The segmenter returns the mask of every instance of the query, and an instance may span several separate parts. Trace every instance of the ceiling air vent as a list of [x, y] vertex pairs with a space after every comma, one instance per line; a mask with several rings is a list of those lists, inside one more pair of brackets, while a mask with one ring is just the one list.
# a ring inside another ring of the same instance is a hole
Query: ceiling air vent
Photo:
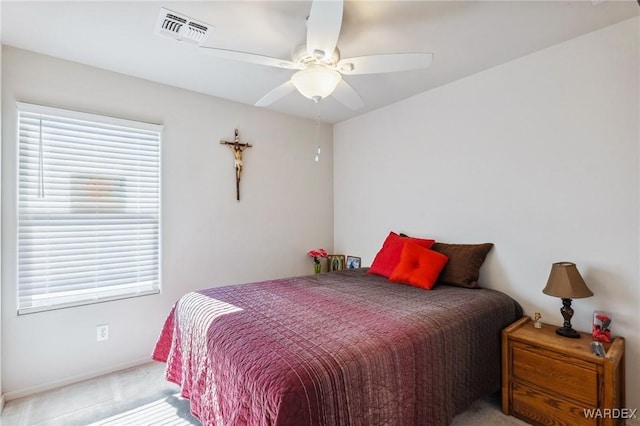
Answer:
[[207, 40], [214, 27], [204, 23], [196, 21], [188, 17], [164, 8], [161, 8], [159, 17], [155, 27], [155, 34], [171, 37], [180, 41], [184, 41], [199, 45], [203, 45]]

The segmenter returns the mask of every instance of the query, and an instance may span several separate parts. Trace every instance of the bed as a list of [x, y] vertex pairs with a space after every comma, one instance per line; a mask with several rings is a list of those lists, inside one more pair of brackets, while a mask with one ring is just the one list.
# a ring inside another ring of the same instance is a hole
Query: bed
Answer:
[[475, 400], [500, 390], [500, 330], [522, 316], [521, 306], [506, 294], [488, 289], [437, 285], [431, 290], [391, 282], [383, 277], [367, 273], [365, 268], [214, 288], [186, 294], [174, 305], [162, 329], [152, 359], [166, 363], [166, 379], [181, 386], [183, 396], [190, 400], [192, 414], [205, 425], [446, 425]]

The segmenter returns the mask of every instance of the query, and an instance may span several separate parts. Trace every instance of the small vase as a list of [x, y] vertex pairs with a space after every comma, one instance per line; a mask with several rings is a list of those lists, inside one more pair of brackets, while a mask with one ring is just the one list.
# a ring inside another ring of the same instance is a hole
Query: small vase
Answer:
[[315, 274], [319, 274], [321, 271], [321, 263], [314, 263], [314, 270]]

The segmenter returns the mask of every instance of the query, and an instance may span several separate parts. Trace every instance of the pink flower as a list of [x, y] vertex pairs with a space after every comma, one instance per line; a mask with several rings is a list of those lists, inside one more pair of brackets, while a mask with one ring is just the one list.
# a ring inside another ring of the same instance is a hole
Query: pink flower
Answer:
[[317, 250], [312, 250], [307, 253], [309, 256], [313, 257], [314, 263], [318, 264], [321, 261], [317, 258], [320, 257], [327, 258], [327, 252], [323, 249], [321, 248]]

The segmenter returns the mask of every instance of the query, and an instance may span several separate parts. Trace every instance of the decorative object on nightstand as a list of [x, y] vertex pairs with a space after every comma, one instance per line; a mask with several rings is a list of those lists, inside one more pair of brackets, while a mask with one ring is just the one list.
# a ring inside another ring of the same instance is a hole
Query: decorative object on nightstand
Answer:
[[542, 317], [540, 313], [539, 312], [535, 312], [534, 315], [534, 327], [538, 329], [542, 328], [542, 324], [541, 319]]
[[317, 250], [312, 250], [307, 253], [309, 256], [313, 257], [314, 263], [314, 271], [315, 275], [320, 273], [322, 268], [321, 263], [319, 259], [320, 257], [325, 258], [327, 257], [327, 252], [323, 249], [321, 248]]
[[600, 357], [592, 352], [590, 334], [581, 332], [582, 338], [569, 340], [555, 333], [554, 327], [544, 324], [542, 329], [535, 329], [530, 317], [524, 317], [502, 330], [502, 410], [504, 414], [515, 416], [533, 425], [582, 426], [624, 426], [624, 418], [599, 417], [593, 413], [614, 412], [625, 408], [625, 339], [617, 335], [610, 343], [602, 343], [606, 355]]
[[593, 294], [584, 281], [579, 272], [575, 264], [570, 262], [558, 262], [553, 264], [546, 286], [543, 290], [544, 294], [561, 298], [563, 306], [560, 311], [564, 319], [563, 326], [556, 329], [556, 333], [565, 337], [576, 338], [580, 338], [580, 333], [573, 329], [570, 321], [574, 313], [571, 304], [572, 299], [577, 298], [583, 298], [593, 296]]
[[595, 310], [594, 312], [592, 334], [593, 339], [603, 342], [607, 343], [611, 342], [611, 322], [612, 314], [608, 312]]

